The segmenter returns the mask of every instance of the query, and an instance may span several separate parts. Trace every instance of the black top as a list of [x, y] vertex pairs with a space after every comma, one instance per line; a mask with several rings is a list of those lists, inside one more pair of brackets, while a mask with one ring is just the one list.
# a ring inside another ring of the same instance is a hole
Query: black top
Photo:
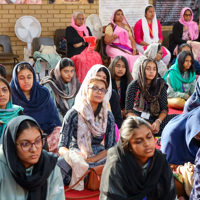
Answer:
[[116, 123], [119, 129], [120, 129], [123, 121], [122, 117], [120, 104], [119, 102], [119, 98], [117, 93], [113, 88], [112, 90], [112, 94], [110, 100], [110, 102], [111, 110], [113, 114], [115, 119], [115, 123]]
[[[80, 54], [88, 45], [88, 43], [85, 43], [85, 45], [83, 45], [77, 48], [76, 48], [72, 45], [82, 42], [84, 42], [84, 40], [78, 33], [76, 29], [75, 29], [71, 26], [70, 26], [66, 28], [66, 32], [67, 48], [67, 57], [71, 58], [72, 56]], [[89, 32], [89, 36], [92, 36], [92, 34], [89, 28], [87, 26], [87, 28]], [[84, 36], [86, 35], [83, 32]]]
[[[187, 43], [187, 40], [183, 40], [182, 38], [183, 32], [183, 26], [178, 20], [173, 26], [173, 35], [172, 40], [169, 41], [169, 49], [172, 55], [173, 55], [173, 52], [175, 48], [178, 45], [179, 46], [184, 43]], [[198, 40], [199, 39], [195, 40], [198, 41]]]

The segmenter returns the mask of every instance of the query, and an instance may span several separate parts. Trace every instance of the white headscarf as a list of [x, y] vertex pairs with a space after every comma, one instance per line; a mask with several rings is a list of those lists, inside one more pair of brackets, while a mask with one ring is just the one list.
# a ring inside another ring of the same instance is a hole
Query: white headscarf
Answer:
[[95, 118], [94, 113], [91, 104], [88, 98], [88, 94], [87, 92], [90, 80], [95, 76], [100, 68], [104, 67], [107, 69], [105, 66], [101, 65], [94, 65], [88, 72], [75, 99], [75, 103], [73, 107], [78, 113], [78, 121], [77, 136], [77, 140], [78, 146], [81, 151], [85, 156], [90, 157], [94, 156], [92, 151], [91, 140], [92, 136], [97, 137], [104, 135], [106, 133], [107, 123], [108, 112], [107, 105], [111, 96], [112, 91], [111, 78], [109, 71], [108, 70], [109, 76], [109, 83], [108, 91], [105, 95], [102, 103], [102, 107], [100, 113]]
[[[158, 25], [157, 21], [156, 12], [152, 21], [153, 25], [152, 29], [153, 31], [153, 38], [150, 37], [148, 24], [147, 20], [145, 16], [145, 9], [144, 11], [144, 15], [142, 19], [142, 27], [144, 36], [143, 37], [143, 41], [149, 44], [154, 43], [152, 42], [157, 42], [159, 41], [158, 32]], [[150, 6], [152, 6], [155, 10], [155, 7], [153, 5], [149, 4], [148, 3], [147, 7]]]
[[[159, 43], [153, 43], [151, 44], [150, 44], [144, 52], [144, 55], [139, 57], [134, 64], [132, 72], [132, 75], [134, 80], [138, 79], [138, 75], [140, 67], [142, 63], [145, 59], [150, 58], [155, 59], [156, 55], [157, 55]], [[161, 77], [163, 77], [167, 71], [168, 70], [166, 65], [165, 64], [161, 59], [160, 61], [156, 61], [158, 68], [158, 73], [159, 73]]]

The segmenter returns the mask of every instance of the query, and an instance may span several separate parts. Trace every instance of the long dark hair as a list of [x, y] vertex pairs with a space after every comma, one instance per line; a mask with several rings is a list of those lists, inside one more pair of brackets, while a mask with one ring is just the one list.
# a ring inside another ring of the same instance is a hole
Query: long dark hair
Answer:
[[122, 60], [122, 61], [125, 65], [126, 69], [126, 73], [121, 77], [121, 79], [125, 79], [127, 80], [127, 84], [129, 84], [132, 80], [133, 79], [129, 69], [129, 67], [127, 59], [123, 56], [116, 56], [111, 63], [108, 68], [111, 74], [111, 78], [112, 80], [115, 79], [115, 67], [118, 61], [121, 60]]
[[1, 64], [0, 65], [0, 76], [1, 76], [6, 79], [6, 71], [5, 67]]
[[184, 65], [183, 67], [186, 58], [187, 56], [191, 56], [192, 60], [191, 66], [188, 70], [188, 71], [193, 73], [195, 71], [194, 66], [194, 58], [191, 52], [187, 51], [183, 51], [179, 54], [178, 59], [178, 63], [179, 69], [182, 75], [183, 72], [184, 74]]
[[[150, 94], [151, 94], [155, 91], [157, 86], [158, 70], [157, 64], [153, 59], [149, 58], [148, 58], [146, 59], [145, 59], [142, 63], [140, 67], [140, 70], [138, 76], [138, 82], [141, 92], [144, 94], [147, 89], [148, 89]], [[146, 78], [145, 70], [149, 62], [151, 62], [155, 63], [156, 67], [156, 74], [153, 80], [151, 81], [150, 86], [148, 86]]]

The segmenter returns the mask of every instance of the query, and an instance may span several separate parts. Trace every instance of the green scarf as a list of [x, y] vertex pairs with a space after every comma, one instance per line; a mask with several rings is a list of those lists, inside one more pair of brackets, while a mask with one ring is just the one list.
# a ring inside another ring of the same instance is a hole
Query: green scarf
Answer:
[[19, 106], [15, 105], [12, 104], [10, 100], [7, 104], [6, 109], [0, 109], [0, 139], [2, 135], [6, 125], [11, 119], [19, 115], [18, 113], [22, 110], [23, 110], [23, 108]]
[[183, 94], [183, 83], [189, 83], [193, 82], [196, 78], [196, 73], [194, 72], [188, 72], [190, 73], [188, 79], [186, 79], [182, 78], [181, 73], [179, 69], [178, 62], [178, 56], [175, 63], [175, 64], [171, 66], [164, 76], [163, 77], [163, 78], [167, 84], [167, 77], [169, 73], [171, 85], [175, 92], [182, 92]]

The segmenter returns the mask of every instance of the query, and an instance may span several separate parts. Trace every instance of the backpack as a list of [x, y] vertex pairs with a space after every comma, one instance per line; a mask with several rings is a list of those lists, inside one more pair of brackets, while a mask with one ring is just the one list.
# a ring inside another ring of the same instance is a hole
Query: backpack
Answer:
[[62, 50], [66, 50], [67, 42], [66, 37], [65, 36], [61, 36], [59, 44], [59, 49]]

